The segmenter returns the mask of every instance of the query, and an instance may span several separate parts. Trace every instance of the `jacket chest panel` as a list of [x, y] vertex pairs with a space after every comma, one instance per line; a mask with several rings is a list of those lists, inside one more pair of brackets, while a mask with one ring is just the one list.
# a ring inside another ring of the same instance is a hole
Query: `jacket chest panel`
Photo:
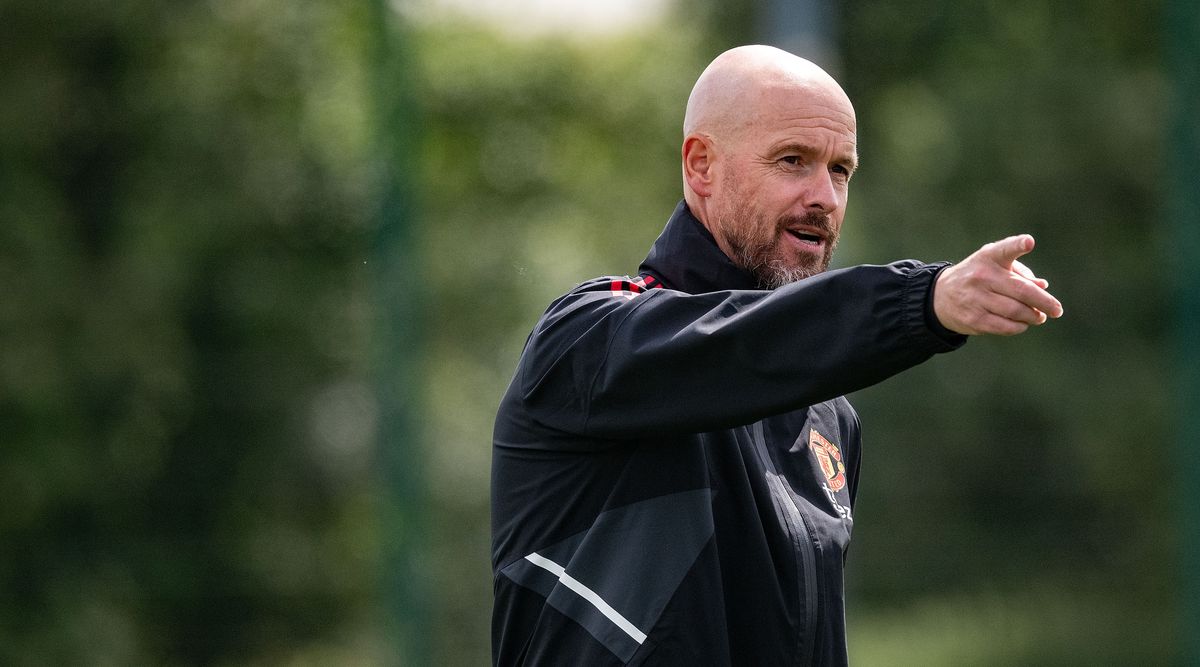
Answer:
[[830, 404], [826, 403], [810, 407], [804, 411], [767, 419], [750, 428], [751, 440], [756, 432], [761, 433], [760, 453], [765, 450], [762, 475], [777, 477], [769, 486], [774, 494], [785, 493], [804, 515], [814, 538], [825, 546], [836, 545], [841, 552], [848, 545], [853, 523], [851, 503], [851, 478], [855, 473], [852, 457], [857, 456], [855, 437], [841, 426], [844, 422]]

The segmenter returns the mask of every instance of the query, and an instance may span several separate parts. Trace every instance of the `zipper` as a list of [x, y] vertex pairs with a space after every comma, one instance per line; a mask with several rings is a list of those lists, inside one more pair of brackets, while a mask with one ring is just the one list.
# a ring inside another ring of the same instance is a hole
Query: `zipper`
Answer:
[[803, 572], [801, 597], [805, 600], [804, 624], [799, 665], [812, 665], [816, 641], [817, 609], [817, 587], [816, 554], [807, 522], [778, 471], [767, 445], [762, 420], [754, 423], [751, 430], [756, 451], [767, 472], [766, 478], [776, 509], [783, 518], [785, 527], [800, 557], [800, 566]]

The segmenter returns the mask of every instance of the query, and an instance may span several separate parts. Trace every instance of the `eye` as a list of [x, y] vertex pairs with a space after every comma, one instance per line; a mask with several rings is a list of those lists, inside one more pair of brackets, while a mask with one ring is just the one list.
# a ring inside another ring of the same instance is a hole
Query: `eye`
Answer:
[[848, 167], [844, 165], [839, 164], [835, 164], [831, 169], [832, 172], [840, 177], [844, 180], [849, 180], [851, 173]]
[[790, 169], [804, 167], [804, 156], [796, 155], [787, 155], [779, 158], [779, 162], [784, 169]]

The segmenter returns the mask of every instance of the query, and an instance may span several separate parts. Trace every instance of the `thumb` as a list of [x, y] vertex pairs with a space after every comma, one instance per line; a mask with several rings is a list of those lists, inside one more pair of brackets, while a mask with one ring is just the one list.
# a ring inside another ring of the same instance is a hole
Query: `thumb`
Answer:
[[989, 244], [985, 249], [985, 253], [995, 262], [1009, 268], [1015, 260], [1033, 250], [1035, 243], [1034, 238], [1027, 234], [1021, 234], [1003, 239]]

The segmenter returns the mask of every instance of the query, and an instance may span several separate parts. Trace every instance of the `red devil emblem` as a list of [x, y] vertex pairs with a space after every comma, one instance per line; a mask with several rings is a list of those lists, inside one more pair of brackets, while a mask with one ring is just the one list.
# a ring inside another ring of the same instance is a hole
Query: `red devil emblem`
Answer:
[[820, 467], [828, 481], [831, 490], [837, 492], [844, 488], [846, 484], [845, 468], [839, 448], [824, 437], [814, 429], [810, 429], [809, 447], [813, 452]]

